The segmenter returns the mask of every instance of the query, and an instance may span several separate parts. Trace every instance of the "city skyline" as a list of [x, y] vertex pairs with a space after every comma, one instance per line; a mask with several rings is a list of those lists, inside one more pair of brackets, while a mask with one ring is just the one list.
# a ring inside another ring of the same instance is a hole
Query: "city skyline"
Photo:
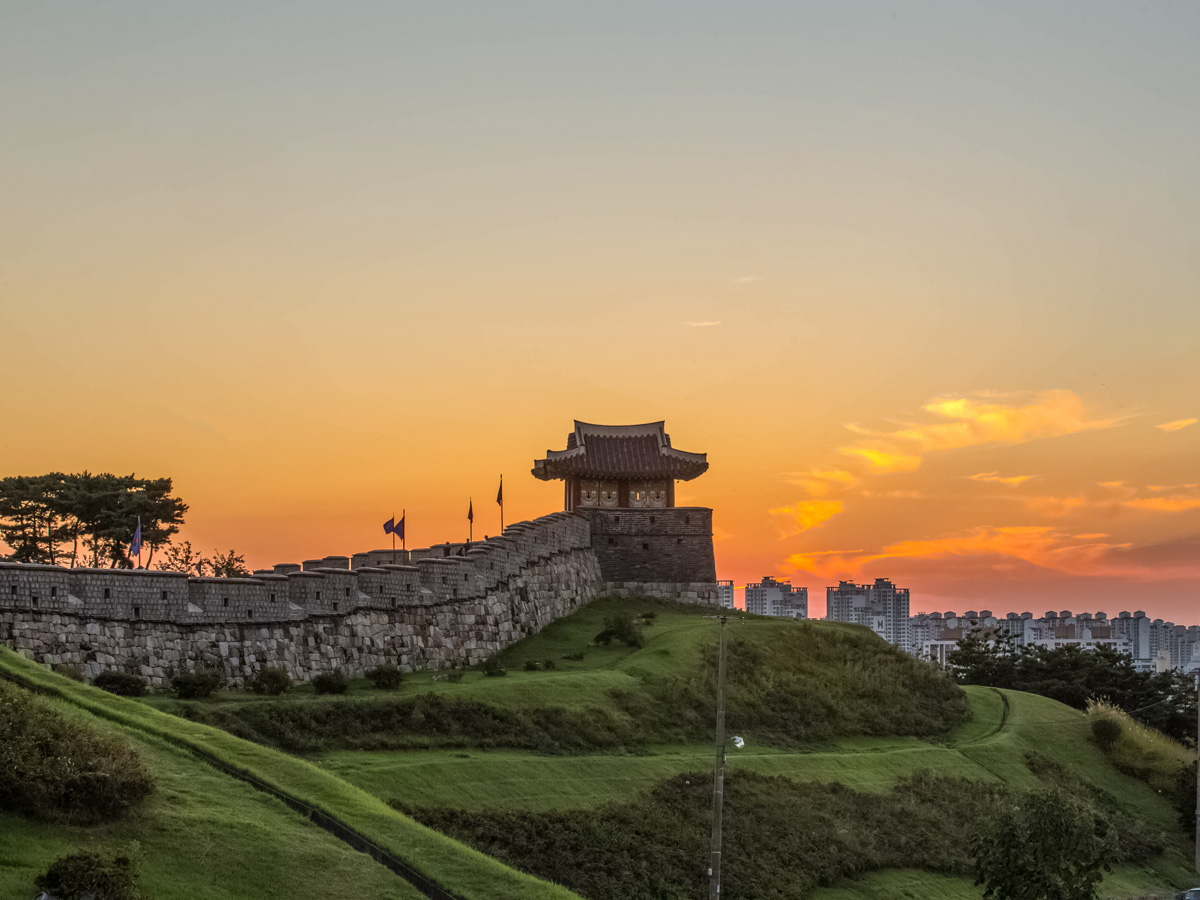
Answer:
[[770, 3], [681, 13], [668, 5], [618, 4], [584, 10], [529, 3], [475, 13], [379, 4], [56, 5], [15, 2], [0, 11], [0, 108], [8, 125], [0, 174], [0, 327], [12, 382], [0, 400], [0, 475], [87, 470], [170, 478], [191, 509], [181, 536], [204, 551], [237, 549], [252, 567], [387, 546], [381, 523], [406, 509], [409, 547], [465, 538], [470, 501], [476, 538], [500, 530], [495, 490], [503, 473], [508, 524], [562, 508], [561, 488], [527, 474], [574, 420], [619, 424], [666, 420], [679, 445], [709, 454], [710, 471], [678, 488], [677, 504], [713, 507], [717, 575], [740, 586], [766, 574], [811, 588], [811, 615], [823, 615], [825, 585], [887, 577], [912, 589], [913, 609], [1130, 609], [1185, 623], [1200, 596], [1200, 382], [1198, 269], [1200, 121], [1193, 110], [1200, 8], [1159, 2], [1131, 8], [1017, 3], [989, 9], [939, 1], [899, 10], [875, 4], [812, 9]]

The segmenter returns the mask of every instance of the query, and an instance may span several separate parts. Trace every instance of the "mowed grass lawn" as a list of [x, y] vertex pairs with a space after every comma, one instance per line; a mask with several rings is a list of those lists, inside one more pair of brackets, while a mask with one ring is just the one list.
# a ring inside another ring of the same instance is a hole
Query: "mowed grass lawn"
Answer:
[[65, 702], [48, 700], [60, 714], [107, 733], [114, 733], [133, 744], [154, 774], [156, 788], [141, 810], [119, 823], [92, 827], [72, 827], [0, 812], [0, 898], [31, 898], [35, 895], [34, 879], [61, 855], [98, 849], [125, 850], [136, 840], [145, 856], [139, 882], [146, 896], [158, 900], [256, 900], [299, 897], [339, 900], [350, 895], [415, 900], [423, 895], [362, 853], [358, 853], [287, 808], [283, 803], [223, 774], [186, 752], [155, 738], [90, 715]]
[[[728, 749], [727, 772], [742, 769], [804, 781], [839, 782], [860, 791], [884, 792], [904, 777], [922, 770], [980, 781], [1001, 780], [1025, 789], [1039, 784], [1025, 762], [1026, 752], [1044, 752], [1133, 810], [1147, 822], [1168, 831], [1174, 828], [1174, 810], [1147, 785], [1119, 773], [1091, 740], [1086, 716], [1048, 698], [1019, 692], [967, 686], [973, 717], [939, 743], [910, 738], [864, 738], [839, 741], [837, 747], [793, 753], [755, 745], [754, 734], [744, 734], [744, 750]], [[313, 761], [377, 796], [415, 806], [443, 806], [474, 810], [516, 808], [534, 811], [589, 808], [612, 802], [628, 802], [660, 780], [684, 772], [711, 772], [716, 750], [712, 745], [657, 748], [648, 755], [628, 756], [599, 755], [555, 757], [505, 751], [339, 751], [319, 755]]]
[[[227, 789], [284, 812], [284, 805], [264, 800], [248, 786], [191, 757], [184, 749], [175, 755], [174, 746], [193, 747], [329, 813], [468, 900], [570, 900], [577, 896], [559, 887], [521, 873], [413, 821], [366, 792], [301, 759], [242, 740], [216, 729], [168, 716], [139, 702], [117, 697], [59, 676], [0, 647], [0, 672], [53, 697], [74, 715], [87, 715], [108, 728], [119, 728], [128, 739], [191, 765], [181, 780], [208, 776], [217, 778], [197, 793], [199, 804], [214, 803], [213, 820], [228, 822], [230, 841], [242, 843], [247, 873], [258, 865], [259, 831], [249, 827], [256, 812], [227, 816], [221, 805]], [[338, 883], [337, 879], [351, 870], [321, 864], [307, 868], [282, 856], [277, 870], [285, 874], [289, 867], [330, 889], [318, 896], [339, 897], [372, 896], [406, 898], [418, 896], [398, 877], [347, 847], [348, 858], [371, 869], [381, 880], [362, 892], [352, 883]], [[206, 896], [189, 892], [194, 880], [215, 877], [208, 869], [223, 866], [237, 876], [243, 871], [225, 863], [220, 856], [193, 871], [180, 860], [205, 854], [203, 845], [193, 845], [190, 835], [204, 835], [204, 829], [183, 821], [171, 832], [172, 840], [158, 845], [163, 857], [157, 877], [168, 881], [170, 871], [181, 869], [179, 897]], [[43, 826], [9, 818], [4, 839], [13, 841], [11, 852], [5, 843], [3, 866], [25, 869], [41, 863], [28, 857], [38, 837], [28, 837]], [[245, 893], [216, 890], [213, 897], [287, 898], [316, 896], [310, 883], [300, 879], [303, 889], [275, 888], [273, 876]], [[72, 830], [54, 824], [40, 833], [44, 835], [70, 835]], [[280, 819], [308, 827], [297, 813], [288, 813]], [[133, 819], [113, 832], [121, 840], [121, 828], [136, 827]], [[188, 816], [198, 811], [185, 803], [183, 809]], [[271, 867], [270, 848], [264, 866]]]

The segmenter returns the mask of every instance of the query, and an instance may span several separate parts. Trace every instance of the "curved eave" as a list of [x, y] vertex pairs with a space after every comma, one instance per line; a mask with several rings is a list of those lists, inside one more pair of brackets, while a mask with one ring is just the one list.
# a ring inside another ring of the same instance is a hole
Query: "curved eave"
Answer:
[[707, 461], [697, 463], [680, 461], [680, 464], [666, 466], [660, 470], [628, 472], [607, 470], [601, 471], [578, 465], [572, 465], [576, 460], [565, 461], [553, 460], [537, 460], [531, 472], [534, 477], [542, 481], [561, 480], [573, 477], [602, 480], [644, 480], [671, 479], [679, 481], [690, 481], [705, 473], [709, 467]]

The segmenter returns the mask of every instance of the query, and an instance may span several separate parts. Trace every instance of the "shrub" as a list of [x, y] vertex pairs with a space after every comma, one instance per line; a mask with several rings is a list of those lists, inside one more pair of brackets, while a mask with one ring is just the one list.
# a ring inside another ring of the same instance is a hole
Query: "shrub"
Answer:
[[1092, 719], [1091, 724], [1092, 735], [1097, 744], [1106, 752], [1114, 750], [1120, 741], [1122, 733], [1122, 723], [1114, 716], [1097, 716]]
[[349, 681], [341, 671], [336, 671], [318, 674], [311, 682], [316, 694], [345, 694], [349, 687]]
[[97, 675], [93, 681], [94, 686], [113, 694], [126, 697], [141, 697], [146, 695], [147, 691], [146, 683], [141, 677], [128, 673], [116, 671], [107, 671]]
[[497, 656], [491, 656], [483, 663], [482, 668], [484, 675], [490, 677], [505, 677], [508, 671], [501, 665]]
[[366, 677], [371, 680], [377, 689], [393, 690], [399, 687], [402, 681], [402, 671], [394, 665], [386, 664], [366, 672]]
[[548, 658], [543, 660], [541, 664], [544, 669], [548, 670], [552, 670], [556, 669], [556, 664], [554, 660]]
[[608, 646], [614, 638], [633, 648], [641, 648], [645, 642], [641, 624], [635, 619], [623, 614], [618, 613], [605, 617], [605, 629], [595, 636], [594, 642], [602, 646]]
[[[1114, 722], [1119, 730], [1119, 738], [1110, 747], [1104, 747], [1106, 753], [1120, 771], [1144, 780], [1157, 790], [1167, 793], [1174, 792], [1180, 768], [1192, 764], [1195, 755], [1183, 745], [1159, 731], [1135, 720], [1122, 710], [1104, 699], [1092, 698], [1087, 704], [1087, 716], [1092, 721], [1093, 735], [1099, 721], [1108, 720]], [[1113, 726], [1099, 726], [1102, 730]]]
[[141, 896], [135, 882], [140, 853], [135, 842], [131, 852], [123, 855], [102, 852], [71, 854], [57, 859], [46, 872], [35, 879], [35, 886], [60, 900], [82, 900], [86, 897], [93, 897], [97, 900], [140, 900]]
[[464, 672], [460, 671], [452, 671], [445, 676], [447, 681], [454, 683], [458, 683], [462, 681]]
[[77, 664], [61, 663], [52, 666], [52, 671], [60, 675], [81, 683], [85, 682], [85, 677], [81, 666]]
[[577, 651], [575, 652], [563, 654], [561, 658], [565, 660], [574, 661], [583, 661], [585, 654], [583, 651]]
[[277, 667], [264, 667], [245, 683], [247, 688], [253, 694], [276, 696], [281, 695], [291, 687], [291, 678], [285, 670]]
[[180, 699], [205, 699], [224, 685], [224, 679], [220, 672], [210, 669], [198, 669], [193, 671], [179, 673], [172, 678], [172, 686]]
[[66, 819], [83, 824], [114, 819], [140, 803], [153, 789], [153, 778], [134, 749], [123, 739], [97, 732], [85, 726], [62, 718], [51, 708], [25, 691], [0, 681], [0, 809], [11, 809], [30, 815]]
[[523, 667], [525, 671], [539, 671], [539, 665], [537, 661], [531, 659], [525, 661]]

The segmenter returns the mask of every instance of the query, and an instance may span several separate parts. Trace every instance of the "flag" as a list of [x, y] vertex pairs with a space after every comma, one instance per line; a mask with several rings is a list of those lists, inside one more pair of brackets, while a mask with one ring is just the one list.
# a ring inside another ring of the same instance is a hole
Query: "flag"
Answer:
[[198, 576], [203, 577], [203, 570], [204, 562], [201, 560], [195, 564]]
[[384, 534], [395, 533], [395, 527], [394, 516], [387, 521], [383, 525]]
[[405, 516], [402, 516], [401, 520], [394, 525], [393, 530], [394, 534], [403, 541], [405, 536]]
[[140, 519], [139, 515], [137, 526], [131, 544], [129, 556], [134, 557], [139, 556], [142, 544], [142, 533]]
[[496, 498], [497, 505], [503, 506], [503, 487], [502, 476], [501, 479], [500, 484]]
[[470, 501], [469, 504], [468, 516], [467, 517], [469, 522], [473, 523], [473, 501]]

